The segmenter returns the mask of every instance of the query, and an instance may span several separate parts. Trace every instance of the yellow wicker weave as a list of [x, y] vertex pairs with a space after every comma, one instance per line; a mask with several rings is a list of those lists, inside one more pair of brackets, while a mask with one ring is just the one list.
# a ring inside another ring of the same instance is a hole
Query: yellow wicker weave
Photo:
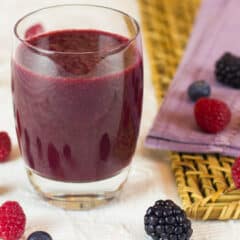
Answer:
[[[231, 175], [231, 167], [234, 159], [217, 155], [207, 155], [172, 153], [172, 166], [175, 176], [179, 194], [182, 200], [184, 208], [189, 216], [196, 219], [216, 219], [223, 220], [240, 218], [240, 191], [234, 189]], [[142, 18], [143, 30], [148, 49], [149, 57], [152, 69], [152, 73], [153, 83], [160, 103], [168, 86], [174, 75], [176, 69], [181, 58], [191, 30], [195, 15], [200, 4], [200, 0], [186, 0], [182, 1], [176, 0], [139, 0]]]

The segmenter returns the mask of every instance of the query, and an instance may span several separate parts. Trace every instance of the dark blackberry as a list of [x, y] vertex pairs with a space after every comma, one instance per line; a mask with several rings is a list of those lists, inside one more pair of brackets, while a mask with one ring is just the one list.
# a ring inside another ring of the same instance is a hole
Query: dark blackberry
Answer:
[[221, 82], [221, 83], [229, 86], [235, 88], [240, 88], [240, 58], [232, 54], [227, 52], [216, 62], [215, 69], [215, 73], [217, 81]]
[[152, 237], [153, 240], [189, 240], [192, 234], [191, 222], [186, 216], [185, 212], [178, 206], [174, 202], [170, 200], [162, 201], [164, 200], [160, 200], [155, 202], [154, 206], [150, 207], [147, 211], [145, 215], [144, 220], [145, 230], [148, 235]]

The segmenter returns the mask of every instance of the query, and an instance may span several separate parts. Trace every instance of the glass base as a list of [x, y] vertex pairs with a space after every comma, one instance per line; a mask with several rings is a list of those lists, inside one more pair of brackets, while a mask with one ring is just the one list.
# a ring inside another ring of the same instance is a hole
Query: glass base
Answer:
[[125, 182], [126, 182], [129, 171], [129, 166], [116, 175], [110, 178], [94, 182], [78, 183], [70, 183], [59, 181], [52, 180], [38, 175], [31, 169], [27, 168], [27, 174], [31, 183], [37, 192], [45, 199], [50, 203], [54, 205], [65, 209], [74, 210], [85, 210], [93, 208], [106, 203], [116, 197], [120, 192]]

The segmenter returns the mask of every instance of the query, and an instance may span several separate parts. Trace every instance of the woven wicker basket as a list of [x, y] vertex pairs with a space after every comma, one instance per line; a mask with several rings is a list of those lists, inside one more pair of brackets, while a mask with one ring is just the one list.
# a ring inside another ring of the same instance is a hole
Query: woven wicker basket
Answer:
[[[240, 191], [234, 189], [231, 175], [231, 169], [234, 159], [217, 155], [207, 155], [172, 153], [172, 168], [175, 175], [178, 191], [183, 203], [183, 206], [189, 217], [206, 220], [209, 219], [216, 219], [223, 220], [240, 218]], [[186, 0], [182, 1], [176, 0], [139, 0], [139, 3], [141, 11], [144, 34], [148, 49], [149, 57], [152, 69], [153, 83], [156, 90], [157, 97], [160, 103], [168, 86], [172, 79], [183, 53], [194, 21], [194, 18], [199, 7], [200, 0]]]

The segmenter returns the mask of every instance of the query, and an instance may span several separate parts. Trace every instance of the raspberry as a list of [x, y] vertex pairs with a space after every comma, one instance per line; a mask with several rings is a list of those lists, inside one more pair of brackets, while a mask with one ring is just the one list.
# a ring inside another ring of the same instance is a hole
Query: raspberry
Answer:
[[240, 157], [236, 159], [232, 167], [232, 176], [234, 184], [235, 184], [236, 188], [240, 188]]
[[158, 200], [152, 207], [148, 208], [144, 218], [145, 232], [155, 240], [189, 240], [193, 232], [190, 220], [186, 216], [185, 212], [178, 206], [170, 200], [162, 201], [164, 200]]
[[188, 92], [189, 98], [193, 101], [195, 101], [202, 97], [206, 97], [210, 96], [211, 90], [210, 86], [206, 81], [202, 80], [200, 80], [193, 82], [188, 88]]
[[33, 25], [26, 30], [25, 35], [25, 39], [28, 39], [35, 36], [36, 35], [41, 33], [45, 31], [44, 30], [43, 26], [39, 23], [38, 23], [34, 25]]
[[6, 201], [0, 208], [0, 238], [4, 240], [19, 240], [23, 234], [25, 229], [26, 219], [25, 215], [22, 208], [21, 207], [18, 203], [19, 202], [11, 201]]
[[10, 138], [6, 132], [0, 132], [0, 162], [2, 162], [6, 161], [11, 151], [11, 143]]
[[232, 54], [227, 52], [228, 53], [224, 53], [222, 57], [216, 62], [215, 69], [215, 73], [217, 81], [221, 82], [221, 83], [229, 86], [235, 88], [240, 88], [240, 58]]
[[196, 122], [201, 129], [205, 132], [210, 133], [217, 133], [225, 129], [227, 125], [228, 125], [231, 119], [231, 112], [229, 108], [225, 103], [221, 101], [216, 99], [205, 98], [201, 98], [196, 102], [194, 110], [195, 118]]

